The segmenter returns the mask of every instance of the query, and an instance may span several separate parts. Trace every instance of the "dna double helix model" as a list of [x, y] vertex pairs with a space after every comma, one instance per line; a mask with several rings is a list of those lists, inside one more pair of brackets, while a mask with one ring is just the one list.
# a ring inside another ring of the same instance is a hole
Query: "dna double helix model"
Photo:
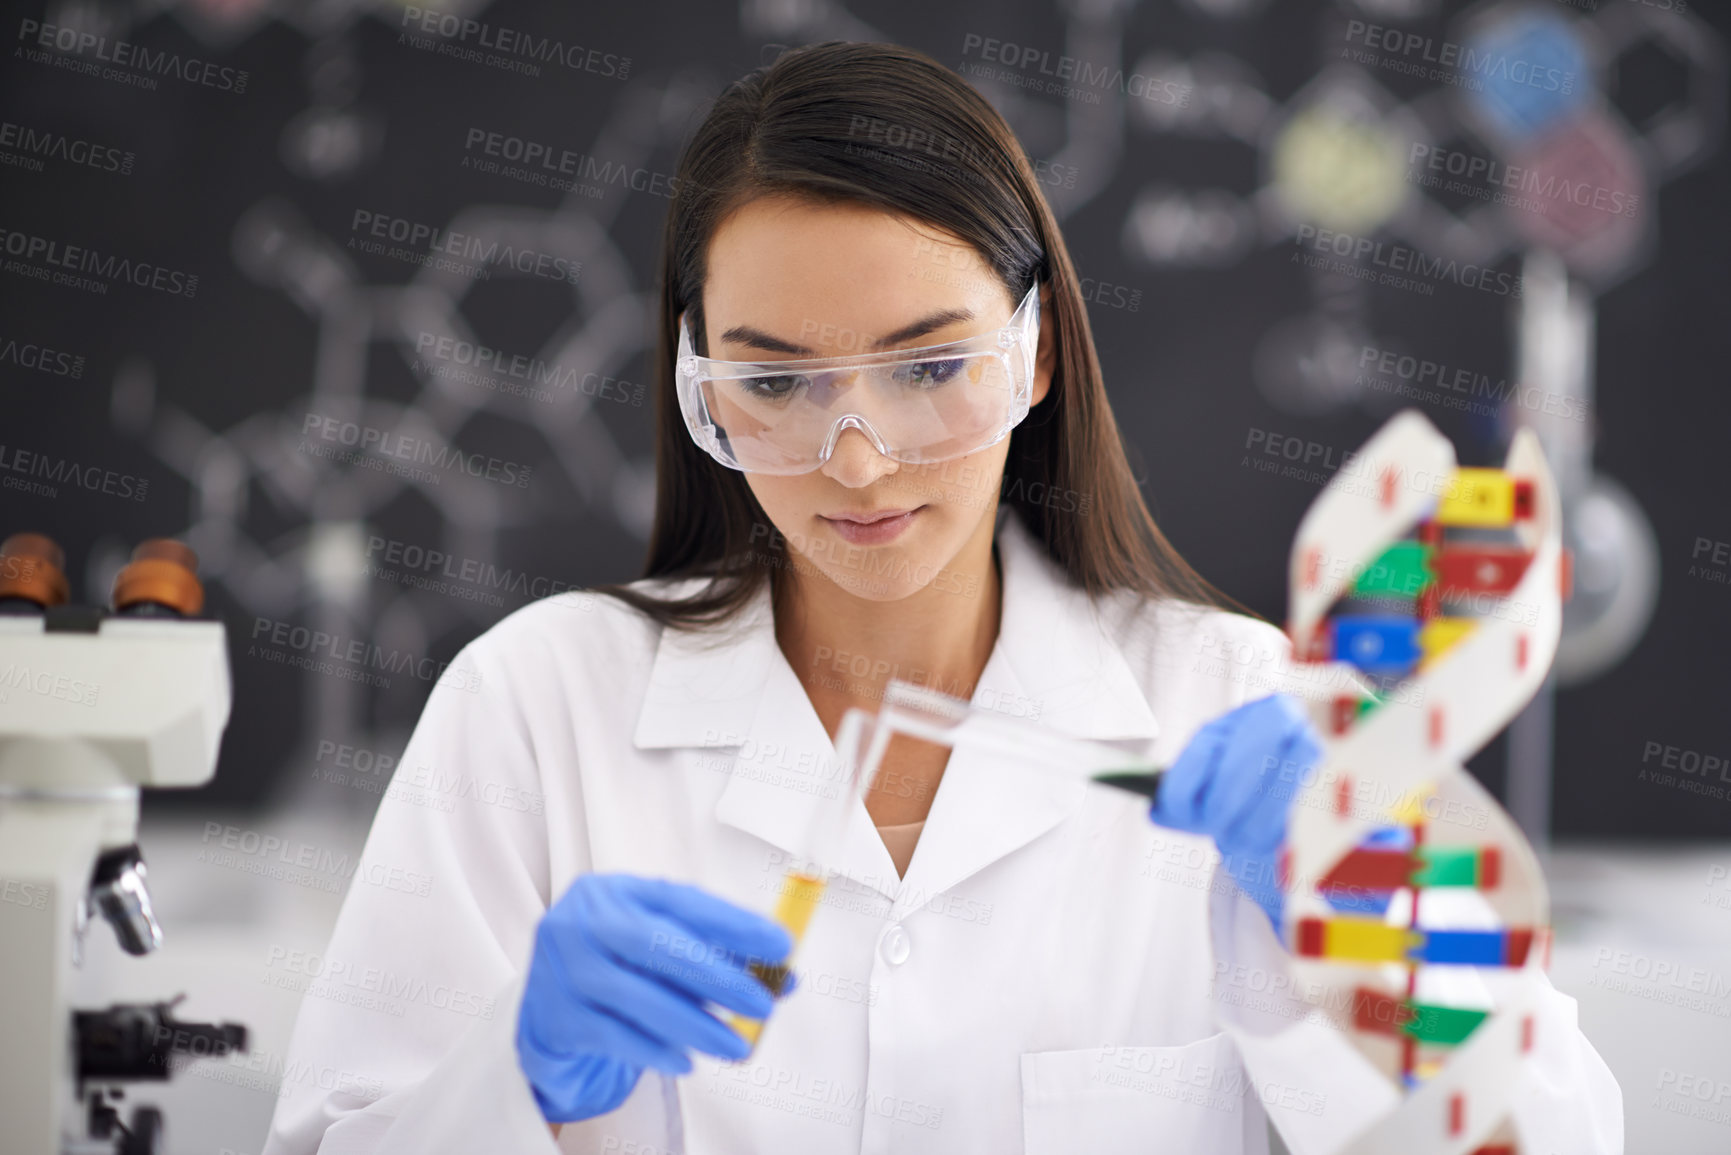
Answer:
[[1523, 1057], [1531, 1052], [1550, 948], [1548, 898], [1538, 859], [1520, 830], [1463, 766], [1539, 689], [1556, 651], [1568, 573], [1556, 486], [1532, 431], [1517, 433], [1501, 469], [1457, 467], [1452, 443], [1414, 410], [1394, 416], [1330, 481], [1300, 523], [1291, 556], [1288, 634], [1293, 644], [1292, 672], [1314, 686], [1302, 696], [1325, 743], [1320, 763], [1294, 785], [1289, 837], [1279, 865], [1291, 991], [1390, 1083], [1393, 1105], [1337, 1147], [1340, 1154], [1518, 1155], [1523, 1149], [1510, 1111]]

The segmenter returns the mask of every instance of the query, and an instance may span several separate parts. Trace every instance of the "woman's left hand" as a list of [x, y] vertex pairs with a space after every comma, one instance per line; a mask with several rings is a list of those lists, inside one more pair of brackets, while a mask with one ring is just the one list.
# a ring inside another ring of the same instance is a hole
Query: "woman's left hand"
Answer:
[[1212, 836], [1224, 857], [1223, 866], [1243, 891], [1264, 909], [1279, 935], [1284, 897], [1278, 874], [1279, 851], [1286, 838], [1288, 808], [1322, 754], [1322, 743], [1299, 702], [1287, 695], [1275, 694], [1245, 704], [1203, 726], [1163, 775], [1149, 816], [1159, 825]]

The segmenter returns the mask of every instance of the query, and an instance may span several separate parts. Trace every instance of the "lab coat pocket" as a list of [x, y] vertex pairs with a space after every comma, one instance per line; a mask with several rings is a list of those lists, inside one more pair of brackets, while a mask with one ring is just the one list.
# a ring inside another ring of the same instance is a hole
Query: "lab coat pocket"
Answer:
[[1266, 1150], [1264, 1144], [1247, 1144], [1244, 1136], [1261, 1132], [1265, 1124], [1245, 1118], [1245, 1111], [1259, 1112], [1245, 1096], [1246, 1077], [1231, 1039], [1223, 1032], [1180, 1046], [1105, 1046], [1081, 1050], [1022, 1053], [1021, 1062], [1025, 1155], [1051, 1155], [1084, 1151], [1092, 1155], [1148, 1155], [1167, 1152], [1186, 1155], [1248, 1155]]

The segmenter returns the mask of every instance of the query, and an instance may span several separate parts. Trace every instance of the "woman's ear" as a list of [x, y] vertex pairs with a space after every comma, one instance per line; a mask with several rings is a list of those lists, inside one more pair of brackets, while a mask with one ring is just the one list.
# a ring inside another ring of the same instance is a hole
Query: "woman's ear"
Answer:
[[1040, 317], [1035, 370], [1030, 399], [1030, 408], [1039, 404], [1045, 399], [1050, 387], [1056, 360], [1056, 325], [1050, 307], [1051, 293], [1049, 284], [1041, 284], [1039, 312]]

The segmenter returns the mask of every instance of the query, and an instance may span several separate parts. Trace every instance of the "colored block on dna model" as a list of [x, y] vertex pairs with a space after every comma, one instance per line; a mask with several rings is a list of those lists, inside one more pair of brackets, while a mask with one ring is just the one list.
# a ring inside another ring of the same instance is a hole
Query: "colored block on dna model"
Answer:
[[1317, 890], [1323, 893], [1335, 888], [1363, 888], [1377, 890], [1392, 890], [1408, 887], [1420, 864], [1414, 856], [1406, 850], [1370, 849], [1358, 848], [1349, 852], [1318, 881]]
[[1328, 958], [1364, 962], [1416, 963], [1508, 967], [1524, 965], [1534, 934], [1529, 927], [1494, 930], [1416, 930], [1371, 919], [1305, 917], [1295, 925], [1294, 952], [1298, 957]]
[[1299, 920], [1296, 930], [1294, 950], [1299, 957], [1316, 957], [1371, 962], [1408, 962], [1413, 952], [1423, 946], [1424, 933], [1399, 926], [1392, 926], [1374, 919], [1338, 918], [1324, 919], [1309, 917]]
[[1530, 929], [1512, 928], [1500, 930], [1432, 930], [1417, 932], [1418, 941], [1409, 960], [1425, 963], [1483, 966], [1523, 966], [1531, 945], [1532, 933]]
[[1460, 468], [1455, 471], [1439, 500], [1434, 520], [1443, 526], [1499, 528], [1511, 525], [1517, 514], [1515, 480], [1502, 470], [1483, 468]]
[[1419, 623], [1410, 617], [1393, 614], [1342, 614], [1331, 621], [1332, 655], [1335, 660], [1347, 662], [1367, 672], [1398, 674], [1409, 670], [1422, 655], [1417, 642]]
[[1442, 550], [1435, 558], [1434, 567], [1443, 597], [1456, 597], [1476, 593], [1506, 594], [1512, 591], [1525, 573], [1534, 555], [1515, 547], [1477, 546], [1472, 548], [1459, 547]]
[[1414, 1015], [1399, 1028], [1406, 1034], [1421, 1042], [1443, 1045], [1456, 1045], [1464, 1041], [1487, 1017], [1488, 1011], [1418, 1003], [1410, 1006]]
[[1411, 883], [1418, 887], [1471, 887], [1481, 889], [1494, 889], [1500, 881], [1502, 859], [1496, 846], [1458, 848], [1444, 847], [1421, 847], [1417, 853], [1423, 864], [1412, 875]]
[[1473, 847], [1420, 846], [1414, 850], [1356, 848], [1346, 855], [1317, 883], [1319, 893], [1338, 887], [1389, 890], [1411, 887], [1467, 887], [1490, 890], [1498, 884], [1501, 872], [1500, 853], [1495, 846]]
[[1476, 619], [1468, 617], [1436, 617], [1424, 623], [1418, 633], [1418, 643], [1423, 655], [1422, 662], [1427, 664], [1438, 659], [1472, 632], [1477, 626]]
[[1400, 597], [1416, 597], [1434, 578], [1431, 561], [1433, 547], [1421, 541], [1400, 541], [1390, 546], [1361, 572], [1355, 580], [1353, 593], [1362, 596], [1382, 594]]
[[1489, 1016], [1486, 1010], [1410, 1002], [1366, 987], [1358, 987], [1353, 994], [1353, 1024], [1357, 1030], [1390, 1035], [1407, 1035], [1420, 1042], [1449, 1046], [1463, 1042]]

